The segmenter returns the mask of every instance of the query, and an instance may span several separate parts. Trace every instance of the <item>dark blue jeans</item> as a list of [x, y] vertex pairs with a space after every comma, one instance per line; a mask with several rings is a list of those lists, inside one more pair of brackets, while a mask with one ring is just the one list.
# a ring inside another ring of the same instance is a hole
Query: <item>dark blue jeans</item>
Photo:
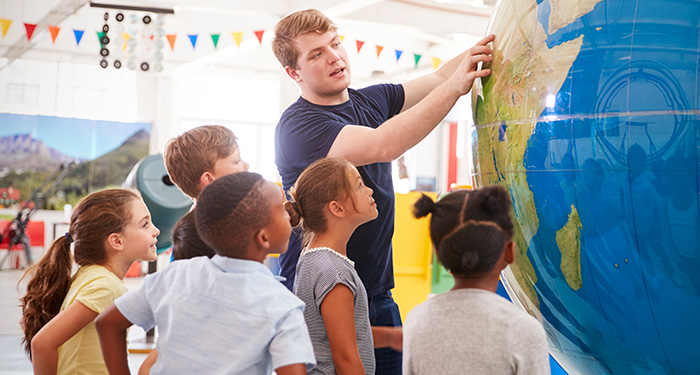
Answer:
[[[390, 290], [388, 292], [369, 298], [369, 310], [370, 324], [373, 326], [402, 326], [402, 322], [398, 306], [393, 299]], [[376, 369], [376, 375], [402, 375], [402, 353], [389, 348], [375, 349]]]

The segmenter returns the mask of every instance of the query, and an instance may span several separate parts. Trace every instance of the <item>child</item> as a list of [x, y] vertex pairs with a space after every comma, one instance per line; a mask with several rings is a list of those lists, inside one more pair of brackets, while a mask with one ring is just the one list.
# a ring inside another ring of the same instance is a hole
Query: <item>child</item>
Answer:
[[439, 261], [453, 274], [455, 285], [451, 291], [436, 296], [417, 306], [408, 313], [405, 323], [403, 374], [550, 374], [546, 335], [540, 322], [495, 293], [498, 286], [500, 272], [514, 261], [513, 225], [510, 214], [511, 201], [507, 192], [499, 185], [472, 191], [460, 190], [447, 195], [436, 203], [424, 195], [414, 204], [414, 216], [419, 218], [431, 213], [430, 233]]
[[[54, 241], [39, 263], [28, 270], [25, 276], [34, 273], [27, 287], [27, 293], [21, 300], [23, 312], [22, 325], [25, 335], [25, 348], [32, 358], [34, 374], [108, 374], [103, 360], [93, 320], [117, 298], [127, 291], [122, 280], [134, 260], [156, 260], [156, 244], [159, 231], [153, 224], [146, 205], [136, 193], [122, 189], [108, 189], [88, 195], [77, 206], [72, 215], [68, 232]], [[71, 277], [73, 261], [80, 266], [75, 274]], [[71, 258], [71, 242], [74, 248], [74, 254]], [[126, 346], [126, 338], [119, 344]]]
[[128, 293], [119, 299], [98, 318], [96, 323], [106, 364], [111, 374], [129, 374], [126, 349], [123, 343], [127, 328], [135, 323], [147, 330], [157, 325], [160, 333], [157, 343], [158, 359], [151, 370], [151, 374], [253, 374], [268, 375], [274, 370], [278, 375], [305, 374], [307, 365], [314, 365], [313, 350], [303, 316], [304, 304], [284, 287], [262, 263], [267, 254], [285, 252], [291, 231], [288, 215], [283, 208], [284, 198], [278, 186], [253, 173], [241, 172], [218, 178], [205, 188], [199, 197], [195, 213], [197, 229], [202, 239], [217, 252], [213, 258], [201, 257], [174, 262], [162, 271], [146, 276], [140, 289]]
[[173, 260], [188, 259], [201, 256], [206, 256], [211, 259], [215, 254], [215, 251], [202, 240], [197, 231], [195, 216], [195, 212], [191, 211], [183, 216], [174, 226], [172, 231], [173, 253]]
[[170, 178], [183, 192], [195, 201], [203, 189], [216, 178], [229, 174], [248, 170], [249, 165], [241, 159], [236, 137], [230, 129], [219, 125], [207, 125], [194, 128], [168, 141], [164, 153], [164, 162]]
[[355, 269], [353, 261], [347, 258], [347, 242], [357, 227], [374, 219], [379, 215], [372, 195], [373, 190], [365, 185], [357, 169], [346, 160], [338, 158], [325, 158], [312, 163], [299, 177], [289, 193], [293, 200], [285, 204], [294, 226], [300, 223], [305, 233], [304, 243], [309, 245], [302, 251], [297, 267], [294, 291], [306, 304], [304, 315], [313, 342], [317, 365], [309, 374], [375, 374], [375, 360], [373, 347], [391, 347], [396, 350], [401, 350], [401, 327], [370, 327], [366, 290]]

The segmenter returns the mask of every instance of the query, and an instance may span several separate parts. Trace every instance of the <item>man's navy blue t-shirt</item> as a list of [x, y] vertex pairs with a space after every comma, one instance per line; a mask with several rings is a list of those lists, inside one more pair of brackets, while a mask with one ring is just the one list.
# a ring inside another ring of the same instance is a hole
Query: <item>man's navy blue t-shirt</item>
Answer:
[[[345, 125], [358, 125], [376, 128], [390, 118], [400, 112], [404, 102], [404, 91], [402, 85], [380, 84], [357, 90], [349, 89], [349, 100], [343, 104], [328, 106], [317, 105], [309, 102], [301, 97], [283, 112], [275, 131], [275, 159], [285, 192], [289, 190], [303, 170], [314, 161], [326, 157], [337, 136]], [[374, 190], [373, 194], [379, 214], [378, 218], [357, 228], [348, 243], [347, 251], [348, 257], [354, 261], [358, 274], [363, 281], [369, 297], [376, 296], [393, 288], [394, 284], [391, 241], [394, 229], [394, 194], [391, 171], [391, 162], [370, 164], [357, 168], [365, 184]], [[301, 249], [301, 241], [294, 230], [287, 253], [280, 255], [281, 276], [286, 278], [285, 285], [292, 290], [297, 263]], [[365, 145], [359, 144], [355, 146], [361, 148]]]

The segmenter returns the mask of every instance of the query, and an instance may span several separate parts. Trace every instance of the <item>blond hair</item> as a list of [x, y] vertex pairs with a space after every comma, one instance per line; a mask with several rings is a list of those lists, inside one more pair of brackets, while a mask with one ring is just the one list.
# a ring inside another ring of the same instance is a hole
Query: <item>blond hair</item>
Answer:
[[273, 53], [279, 61], [283, 67], [297, 68], [297, 62], [299, 53], [292, 41], [299, 35], [311, 32], [315, 32], [323, 34], [329, 31], [336, 31], [338, 26], [322, 13], [315, 9], [308, 9], [293, 13], [280, 20], [275, 27], [275, 36], [272, 42]]

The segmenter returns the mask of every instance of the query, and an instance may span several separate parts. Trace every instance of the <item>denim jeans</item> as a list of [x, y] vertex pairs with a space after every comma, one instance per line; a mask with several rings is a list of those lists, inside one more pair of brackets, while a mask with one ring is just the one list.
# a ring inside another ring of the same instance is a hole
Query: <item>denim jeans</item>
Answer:
[[[388, 292], [369, 298], [369, 308], [370, 324], [373, 326], [402, 326], [402, 322], [398, 306], [393, 299], [390, 290]], [[376, 375], [402, 375], [402, 353], [389, 348], [375, 349], [376, 369]]]

